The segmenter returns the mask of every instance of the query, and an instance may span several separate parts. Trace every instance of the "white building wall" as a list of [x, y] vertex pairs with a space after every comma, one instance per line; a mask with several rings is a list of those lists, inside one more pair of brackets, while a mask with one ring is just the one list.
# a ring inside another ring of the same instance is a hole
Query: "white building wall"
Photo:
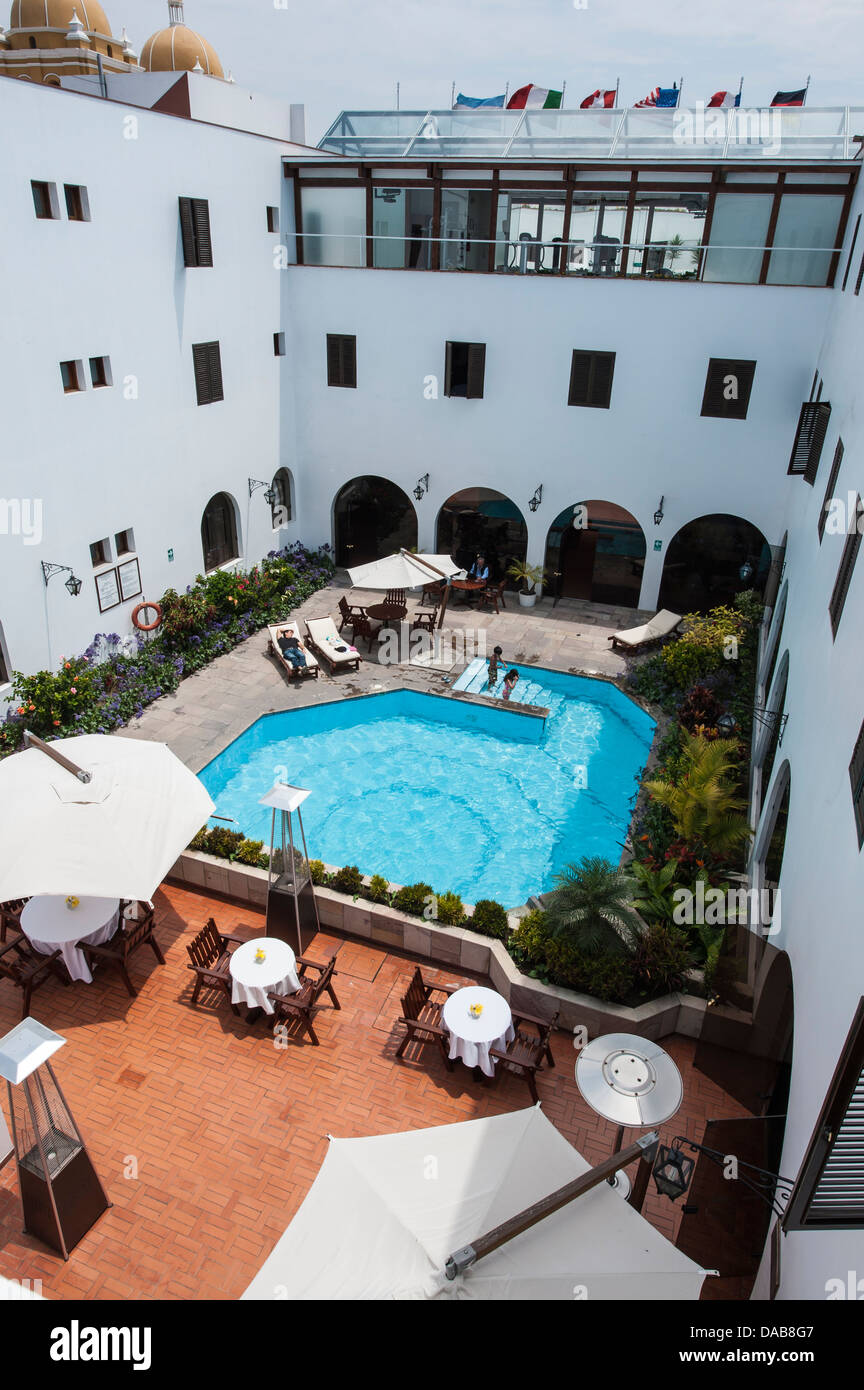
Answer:
[[[0, 120], [16, 137], [3, 143], [4, 216], [0, 228], [4, 269], [0, 454], [0, 499], [42, 499], [44, 535], [37, 546], [0, 533], [0, 621], [13, 667], [30, 672], [49, 662], [46, 597], [54, 657], [83, 650], [97, 631], [129, 632], [132, 602], [99, 615], [89, 543], [133, 527], [145, 594], [155, 599], [169, 586], [184, 588], [203, 567], [199, 519], [210, 496], [223, 489], [237, 500], [241, 544], [251, 561], [296, 535], [296, 527], [274, 534], [262, 489], [248, 502], [247, 477], [270, 481], [282, 458], [279, 404], [280, 359], [274, 355], [273, 334], [280, 329], [280, 274], [274, 265], [275, 236], [267, 231], [266, 206], [283, 204], [282, 156], [289, 148], [275, 141], [6, 80], [0, 84]], [[182, 195], [209, 199], [215, 267], [184, 269], [177, 200]], [[220, 341], [225, 400], [199, 407], [196, 402], [192, 344]], [[30, 179], [57, 183], [62, 220], [36, 220]], [[78, 599], [69, 597], [59, 576], [44, 590], [39, 560], [71, 565], [85, 584]], [[80, 224], [66, 220], [62, 183], [87, 186], [92, 221]], [[63, 395], [59, 362], [83, 358], [89, 386], [82, 394]], [[90, 389], [87, 358], [110, 355], [113, 388]]]
[[[772, 545], [780, 540], [788, 458], [801, 401], [809, 394], [814, 355], [830, 306], [830, 294], [811, 289], [592, 280], [292, 267], [286, 273], [286, 328], [293, 339], [295, 397], [282, 410], [298, 410], [297, 454], [300, 477], [315, 478], [314, 494], [304, 509], [304, 536], [332, 542], [331, 504], [342, 485], [359, 474], [382, 474], [411, 494], [419, 476], [430, 473], [430, 491], [417, 506], [420, 547], [434, 548], [436, 517], [447, 497], [465, 486], [497, 488], [515, 501], [527, 520], [529, 561], [542, 564], [549, 526], [565, 507], [589, 498], [611, 501], [630, 510], [645, 531], [648, 549], [641, 605], [654, 607], [667, 545], [682, 525], [706, 512], [734, 512], [754, 523]], [[756, 359], [757, 364], [748, 417], [744, 422], [700, 417], [709, 357]], [[615, 351], [615, 372], [610, 410], [567, 406], [572, 349]], [[484, 399], [454, 399], [443, 396], [446, 340], [487, 344]], [[326, 333], [357, 334], [357, 389], [329, 388], [326, 376]], [[527, 505], [538, 483], [543, 483], [542, 506], [532, 514]], [[665, 497], [663, 526], [652, 523], [661, 494]], [[428, 378], [437, 383], [437, 399], [429, 399]]]

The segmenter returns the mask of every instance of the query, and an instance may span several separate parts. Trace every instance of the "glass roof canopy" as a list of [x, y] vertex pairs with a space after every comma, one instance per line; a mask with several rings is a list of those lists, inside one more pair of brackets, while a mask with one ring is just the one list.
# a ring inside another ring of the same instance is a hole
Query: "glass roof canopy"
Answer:
[[632, 108], [609, 110], [509, 110], [501, 108], [417, 111], [343, 111], [319, 143], [318, 149], [359, 160], [390, 159], [547, 160], [561, 162], [683, 160], [811, 161], [856, 159], [862, 147], [853, 137], [864, 134], [864, 107], [707, 109], [701, 107], [676, 109]]

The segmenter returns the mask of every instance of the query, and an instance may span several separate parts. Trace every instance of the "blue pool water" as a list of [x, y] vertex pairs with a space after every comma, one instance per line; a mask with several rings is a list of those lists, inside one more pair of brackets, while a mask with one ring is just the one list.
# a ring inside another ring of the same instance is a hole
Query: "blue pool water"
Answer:
[[199, 774], [222, 817], [232, 817], [247, 836], [270, 842], [270, 811], [257, 803], [277, 779], [312, 789], [302, 811], [310, 857], [336, 865], [353, 864], [398, 883], [429, 882], [437, 891], [457, 891], [467, 903], [489, 896], [511, 908], [551, 886], [556, 871], [584, 855], [602, 855], [617, 864], [636, 792], [635, 778], [644, 766], [654, 733], [654, 721], [610, 683], [519, 665], [524, 680], [536, 688], [533, 703], [549, 709], [549, 719], [414, 691], [387, 692], [262, 717]]

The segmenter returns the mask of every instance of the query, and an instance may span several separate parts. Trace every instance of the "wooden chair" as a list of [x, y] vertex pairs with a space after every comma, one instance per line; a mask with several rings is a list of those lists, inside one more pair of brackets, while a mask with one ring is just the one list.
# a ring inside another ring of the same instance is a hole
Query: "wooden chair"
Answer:
[[120, 906], [120, 928], [109, 941], [99, 946], [81, 942], [81, 948], [91, 970], [101, 962], [113, 963], [118, 967], [128, 992], [134, 998], [138, 992], [132, 982], [127, 969], [129, 959], [141, 946], [148, 945], [154, 953], [159, 964], [165, 965], [165, 960], [154, 934], [154, 908], [142, 903], [138, 903], [138, 916], [127, 918], [124, 913], [132, 904], [124, 901]]
[[427, 608], [425, 607], [437, 608], [444, 594], [445, 585], [443, 581], [436, 581], [423, 586], [418, 603], [419, 608]]
[[355, 626], [355, 618], [365, 618], [365, 612], [361, 607], [350, 604], [344, 596], [339, 599], [338, 606], [341, 619], [339, 626], [340, 633], [346, 624], [353, 627]]
[[17, 934], [24, 933], [20, 922], [21, 912], [29, 899], [25, 898], [11, 901], [0, 903], [0, 944], [6, 943], [7, 931], [10, 930]]
[[506, 576], [496, 585], [487, 584], [481, 603], [484, 605], [492, 605], [496, 614], [500, 611], [499, 606], [506, 610], [506, 605], [504, 599], [504, 592], [507, 582]]
[[7, 978], [23, 991], [22, 1020], [29, 1015], [32, 995], [52, 974], [65, 985], [69, 984], [68, 975], [62, 963], [60, 949], [48, 955], [36, 952], [23, 934], [0, 947], [0, 979]]
[[[298, 1024], [298, 1033], [307, 1032], [314, 1046], [320, 1045], [313, 1024], [314, 1015], [324, 1006], [317, 1002], [323, 993], [328, 993], [336, 1010], [342, 1009], [332, 984], [335, 974], [336, 952], [323, 966], [304, 957], [297, 957], [298, 973], [301, 983], [300, 990], [291, 995], [285, 996], [269, 992], [268, 997], [274, 1005], [273, 1029], [290, 1021]], [[307, 969], [318, 972], [315, 978], [307, 976]]]
[[234, 1013], [239, 1015], [239, 1008], [231, 1001], [232, 985], [229, 966], [231, 952], [230, 947], [242, 944], [243, 938], [219, 932], [212, 917], [186, 948], [192, 963], [186, 967], [196, 972], [196, 980], [191, 1001], [192, 1006], [196, 1004], [202, 988], [219, 990], [226, 993]]
[[437, 608], [427, 613], [416, 613], [411, 624], [411, 631], [418, 630], [423, 630], [428, 631], [431, 635], [435, 631], [438, 614], [438, 609]]
[[381, 625], [375, 626], [364, 612], [351, 620], [354, 642], [361, 636], [367, 641], [367, 649], [371, 651], [372, 642], [377, 638]]
[[[503, 1068], [526, 1080], [534, 1103], [539, 1100], [535, 1078], [545, 1059], [551, 1067], [555, 1066], [550, 1041], [560, 1016], [557, 1010], [551, 1021], [540, 1020], [526, 1015], [513, 1015], [514, 1037], [503, 1050], [490, 1047], [490, 1056], [496, 1060], [496, 1077]], [[526, 1024], [537, 1028], [536, 1036], [523, 1030]]]
[[404, 607], [406, 606], [405, 589], [391, 589], [386, 592], [384, 603]]
[[406, 1034], [396, 1051], [396, 1057], [402, 1057], [410, 1042], [416, 1042], [421, 1044], [434, 1043], [440, 1047], [447, 1069], [452, 1071], [454, 1065], [449, 1056], [449, 1033], [442, 1023], [441, 1016], [444, 1001], [434, 1000], [431, 995], [438, 993], [448, 996], [454, 992], [452, 988], [435, 985], [423, 979], [421, 971], [417, 966], [406, 993], [402, 997], [402, 1015], [397, 1021], [406, 1027]]

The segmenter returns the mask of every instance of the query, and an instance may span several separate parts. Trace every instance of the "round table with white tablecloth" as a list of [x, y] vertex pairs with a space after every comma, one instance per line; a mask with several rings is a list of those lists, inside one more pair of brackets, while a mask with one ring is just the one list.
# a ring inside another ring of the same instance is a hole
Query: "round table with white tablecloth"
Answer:
[[[450, 1060], [460, 1058], [469, 1067], [478, 1067], [489, 1077], [494, 1076], [494, 1061], [489, 1055], [490, 1047], [504, 1048], [514, 1035], [511, 1010], [506, 1000], [493, 990], [480, 986], [473, 985], [454, 991], [442, 1008], [442, 1022], [450, 1034]], [[473, 1017], [470, 1011], [472, 1005], [483, 1006], [479, 1017]]]
[[104, 944], [113, 936], [119, 925], [119, 900], [99, 897], [81, 897], [75, 907], [67, 907], [67, 899], [58, 895], [41, 895], [30, 898], [21, 912], [20, 923], [23, 931], [36, 951], [48, 955], [59, 948], [71, 979], [91, 983], [92, 977], [84, 954], [79, 948], [79, 943]]
[[[250, 1009], [259, 1008], [271, 1015], [274, 1011], [274, 1006], [267, 996], [269, 992], [286, 995], [300, 990], [301, 982], [296, 972], [296, 956], [288, 944], [276, 938], [261, 937], [247, 941], [233, 951], [230, 960], [230, 971], [232, 978], [232, 1003], [245, 1005]], [[260, 961], [255, 959], [260, 950], [265, 958]]]

